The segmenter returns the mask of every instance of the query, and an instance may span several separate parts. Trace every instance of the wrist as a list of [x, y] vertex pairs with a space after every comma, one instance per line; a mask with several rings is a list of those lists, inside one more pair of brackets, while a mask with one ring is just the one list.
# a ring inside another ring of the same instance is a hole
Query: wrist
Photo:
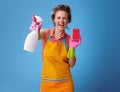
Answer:
[[69, 47], [67, 58], [75, 58], [75, 49], [71, 47]]

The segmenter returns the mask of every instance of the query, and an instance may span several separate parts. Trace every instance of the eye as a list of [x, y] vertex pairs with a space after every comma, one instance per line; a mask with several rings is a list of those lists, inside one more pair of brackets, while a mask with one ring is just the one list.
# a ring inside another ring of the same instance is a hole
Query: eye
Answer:
[[63, 18], [67, 20], [69, 18], [65, 17]]
[[57, 17], [57, 19], [60, 19], [60, 17]]

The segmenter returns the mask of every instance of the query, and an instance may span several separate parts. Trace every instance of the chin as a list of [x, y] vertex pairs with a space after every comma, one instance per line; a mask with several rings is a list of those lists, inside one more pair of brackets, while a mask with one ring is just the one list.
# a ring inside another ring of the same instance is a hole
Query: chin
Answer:
[[66, 28], [62, 27], [59, 27], [59, 30], [64, 30]]
[[64, 31], [64, 28], [62, 28], [58, 30], [63, 31]]

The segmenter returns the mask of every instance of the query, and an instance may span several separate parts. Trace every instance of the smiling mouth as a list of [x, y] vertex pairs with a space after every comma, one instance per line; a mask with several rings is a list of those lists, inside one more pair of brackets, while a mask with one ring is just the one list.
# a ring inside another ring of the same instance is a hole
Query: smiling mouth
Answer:
[[59, 26], [64, 27], [64, 24], [58, 24]]

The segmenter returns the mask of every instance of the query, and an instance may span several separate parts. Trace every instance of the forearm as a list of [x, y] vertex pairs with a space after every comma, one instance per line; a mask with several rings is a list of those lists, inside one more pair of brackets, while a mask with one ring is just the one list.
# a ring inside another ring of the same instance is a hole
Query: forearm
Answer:
[[72, 58], [71, 57], [68, 61], [68, 62], [71, 68], [72, 67], [75, 65], [76, 61], [76, 57]]
[[73, 48], [69, 47], [68, 54], [67, 56], [69, 65], [72, 67], [74, 66], [76, 61], [75, 52], [75, 48]]
[[73, 29], [72, 34], [70, 37], [69, 44], [69, 48], [67, 58], [69, 59], [69, 63], [72, 68], [74, 66], [76, 61], [75, 52], [75, 48], [80, 45], [81, 42], [80, 31], [79, 29]]

